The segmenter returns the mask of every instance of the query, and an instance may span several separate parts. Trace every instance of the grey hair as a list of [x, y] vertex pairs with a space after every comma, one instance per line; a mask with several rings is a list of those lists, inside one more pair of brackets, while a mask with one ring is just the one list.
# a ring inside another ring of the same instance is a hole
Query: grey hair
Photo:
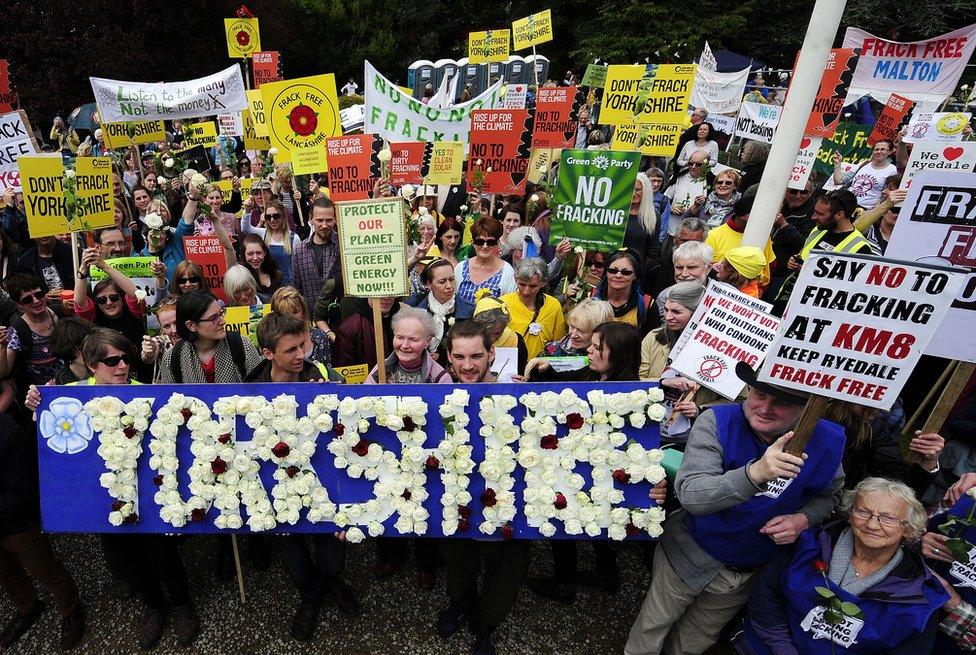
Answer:
[[398, 325], [405, 320], [414, 319], [421, 323], [428, 337], [433, 336], [436, 330], [434, 320], [432, 315], [426, 311], [411, 306], [401, 305], [400, 310], [391, 318], [391, 329], [395, 331]]
[[578, 325], [581, 329], [588, 331], [592, 331], [595, 327], [603, 323], [613, 321], [614, 315], [613, 307], [609, 302], [592, 298], [585, 298], [576, 305], [567, 315], [567, 321], [571, 321]]
[[878, 477], [869, 477], [858, 483], [853, 490], [846, 491], [840, 505], [841, 512], [849, 518], [851, 510], [859, 498], [876, 493], [884, 494], [888, 497], [906, 503], [908, 527], [911, 531], [910, 540], [914, 541], [920, 538], [925, 532], [927, 528], [927, 515], [925, 509], [916, 496], [913, 490], [902, 482]]
[[666, 177], [664, 173], [659, 167], [649, 167], [645, 172], [648, 178], [655, 177], [661, 178], [662, 180]]
[[501, 245], [501, 254], [504, 256], [516, 249], [521, 248], [525, 242], [527, 236], [534, 243], [537, 249], [540, 249], [542, 245], [542, 239], [538, 232], [535, 228], [528, 226], [520, 226], [510, 232]]
[[686, 260], [701, 261], [706, 268], [710, 266], [713, 260], [714, 255], [714, 251], [712, 247], [706, 243], [695, 241], [687, 241], [674, 249], [672, 258], [675, 262], [679, 259]]
[[515, 279], [524, 282], [530, 280], [538, 275], [540, 283], [545, 284], [548, 280], [548, 267], [544, 260], [538, 257], [528, 257], [519, 261], [515, 268]]
[[657, 224], [657, 218], [654, 205], [654, 195], [649, 176], [643, 172], [637, 173], [637, 184], [641, 186], [642, 190], [642, 199], [638, 209], [637, 216], [640, 223], [648, 234], [653, 235]]
[[[703, 163], [707, 163], [710, 159], [710, 154], [708, 150], [702, 149], [697, 149], [691, 153], [691, 157], [692, 156], [700, 154], [704, 157]], [[690, 161], [690, 156], [689, 159]]]
[[247, 288], [257, 291], [257, 283], [249, 270], [244, 266], [240, 264], [235, 264], [226, 271], [223, 281], [223, 287], [229, 301], [233, 299], [233, 295]]
[[666, 300], [670, 300], [683, 306], [694, 312], [700, 303], [705, 292], [705, 288], [700, 282], [694, 281], [687, 281], [685, 282], [679, 282], [669, 288], [666, 296]]
[[706, 237], [709, 230], [704, 221], [697, 217], [690, 217], [681, 220], [677, 227], [675, 234], [680, 234], [681, 231], [697, 232], [702, 231]]
[[698, 107], [694, 110], [702, 115], [703, 119], [708, 117], [709, 113], [709, 111], [703, 107]]
[[422, 225], [427, 224], [436, 230], [437, 225], [433, 216], [430, 213], [426, 214], [419, 215], [418, 226]]
[[770, 150], [770, 145], [768, 144], [753, 140], [748, 140], [742, 149], [740, 156], [740, 163], [744, 165], [755, 162], [766, 161], [768, 158]]

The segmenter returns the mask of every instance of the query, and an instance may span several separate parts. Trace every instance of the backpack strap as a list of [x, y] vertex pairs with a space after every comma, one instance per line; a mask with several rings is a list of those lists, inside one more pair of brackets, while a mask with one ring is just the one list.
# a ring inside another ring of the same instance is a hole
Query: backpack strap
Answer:
[[231, 353], [232, 359], [239, 372], [242, 381], [246, 380], [247, 374], [246, 356], [243, 343], [243, 338], [239, 333], [228, 331], [226, 338]]
[[173, 382], [179, 384], [183, 382], [182, 370], [180, 364], [181, 355], [184, 347], [184, 341], [182, 339], [176, 343], [171, 351], [170, 371], [173, 379]]

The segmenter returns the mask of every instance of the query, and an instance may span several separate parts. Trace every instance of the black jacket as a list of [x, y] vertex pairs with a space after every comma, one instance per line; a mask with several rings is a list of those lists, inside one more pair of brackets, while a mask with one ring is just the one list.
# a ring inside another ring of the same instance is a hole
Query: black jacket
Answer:
[[8, 414], [0, 414], [0, 537], [22, 533], [36, 525], [39, 519], [38, 482], [36, 474], [36, 462], [31, 454], [27, 436]]
[[[71, 247], [68, 245], [56, 240], [52, 255], [52, 260], [60, 277], [63, 289], [74, 289], [74, 274]], [[32, 275], [44, 280], [38, 253], [38, 249], [35, 245], [22, 255], [18, 261], [18, 271]]]

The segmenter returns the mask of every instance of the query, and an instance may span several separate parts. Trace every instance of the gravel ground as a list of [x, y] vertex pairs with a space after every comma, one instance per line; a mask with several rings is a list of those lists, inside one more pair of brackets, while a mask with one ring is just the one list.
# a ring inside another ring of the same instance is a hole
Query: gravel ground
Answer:
[[[181, 545], [201, 623], [201, 633], [193, 647], [182, 649], [169, 629], [153, 653], [192, 653], [202, 655], [257, 655], [341, 653], [349, 655], [391, 653], [398, 655], [461, 655], [469, 652], [472, 637], [465, 629], [447, 641], [439, 638], [433, 628], [436, 615], [447, 603], [442, 571], [434, 590], [419, 590], [412, 562], [382, 581], [372, 575], [374, 551], [369, 542], [349, 547], [344, 577], [356, 591], [363, 608], [360, 616], [346, 617], [329, 604], [324, 605], [314, 640], [306, 645], [289, 638], [291, 619], [298, 602], [297, 594], [277, 558], [269, 570], [257, 571], [247, 563], [246, 548], [242, 554], [248, 604], [241, 606], [236, 581], [219, 582], [211, 569], [215, 547], [212, 539], [196, 537]], [[551, 653], [555, 655], [621, 653], [628, 632], [647, 590], [649, 575], [637, 545], [627, 545], [619, 555], [622, 584], [616, 596], [593, 590], [580, 590], [572, 608], [538, 598], [524, 587], [512, 614], [496, 633], [496, 648], [500, 654]], [[138, 600], [125, 600], [104, 564], [97, 537], [86, 535], [54, 535], [55, 548], [75, 576], [89, 613], [85, 642], [72, 652], [110, 655], [140, 652], [134, 632], [142, 610]], [[41, 590], [49, 610], [9, 653], [36, 655], [61, 652], [56, 648], [61, 625], [50, 598]], [[545, 544], [533, 544], [531, 575], [546, 575], [550, 560]], [[12, 606], [0, 595], [0, 621], [5, 622], [12, 616]], [[580, 548], [580, 567], [591, 566], [590, 548]], [[711, 651], [714, 655], [731, 651], [721, 646]]]

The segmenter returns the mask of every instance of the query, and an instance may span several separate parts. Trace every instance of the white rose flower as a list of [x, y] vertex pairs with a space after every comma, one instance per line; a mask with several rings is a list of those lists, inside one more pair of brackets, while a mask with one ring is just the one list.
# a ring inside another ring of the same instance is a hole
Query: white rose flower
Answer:
[[400, 193], [402, 197], [409, 200], [415, 195], [415, 190], [413, 186], [409, 184], [406, 184], [401, 187]]
[[377, 159], [381, 162], [387, 162], [391, 160], [392, 156], [392, 153], [389, 147], [385, 147], [377, 153]]
[[614, 524], [609, 527], [608, 531], [608, 535], [611, 540], [618, 541], [623, 541], [626, 537], [626, 529], [620, 525]]
[[660, 422], [664, 418], [665, 414], [665, 410], [664, 406], [658, 403], [656, 403], [649, 406], [647, 410], [647, 415], [649, 419], [656, 422]]
[[541, 535], [547, 538], [550, 538], [555, 535], [556, 531], [555, 527], [551, 522], [546, 521], [539, 527], [539, 531]]
[[145, 216], [143, 220], [146, 224], [148, 228], [156, 230], [162, 228], [164, 223], [162, 217], [158, 213], [154, 212], [150, 212]]
[[357, 527], [352, 527], [346, 530], [346, 541], [354, 544], [362, 542], [364, 538], [363, 532]]
[[272, 157], [275, 157], [278, 153], [278, 149], [275, 147], [271, 147], [268, 151], [268, 155]]
[[175, 166], [175, 161], [174, 159], [170, 157], [171, 158], [166, 158], [163, 163], [165, 168], [171, 168]]
[[647, 392], [648, 400], [653, 403], [659, 403], [663, 401], [665, 397], [663, 390], [659, 387], [648, 388]]

